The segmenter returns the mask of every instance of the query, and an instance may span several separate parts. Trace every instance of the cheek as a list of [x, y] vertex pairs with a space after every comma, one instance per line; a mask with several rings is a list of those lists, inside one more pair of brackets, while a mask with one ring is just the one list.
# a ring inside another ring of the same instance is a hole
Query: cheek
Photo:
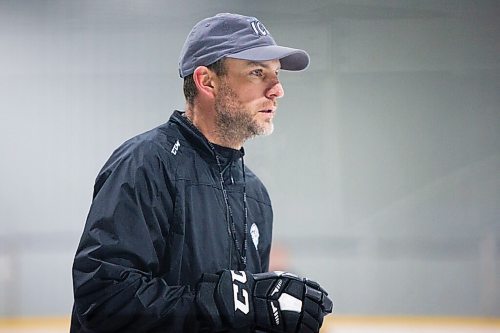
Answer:
[[239, 99], [241, 103], [252, 105], [253, 104], [259, 104], [259, 103], [265, 95], [264, 94], [264, 90], [254, 86], [250, 86], [242, 89], [239, 95]]

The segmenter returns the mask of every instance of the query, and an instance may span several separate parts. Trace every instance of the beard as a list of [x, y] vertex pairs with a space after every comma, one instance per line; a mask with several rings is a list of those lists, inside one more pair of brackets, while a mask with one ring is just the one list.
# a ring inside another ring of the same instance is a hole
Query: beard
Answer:
[[236, 93], [225, 82], [220, 86], [220, 91], [215, 100], [215, 106], [216, 118], [215, 120], [217, 135], [222, 142], [241, 144], [249, 139], [259, 135], [270, 135], [273, 131], [274, 127], [271, 119], [260, 124], [252, 111], [248, 109], [240, 102]]

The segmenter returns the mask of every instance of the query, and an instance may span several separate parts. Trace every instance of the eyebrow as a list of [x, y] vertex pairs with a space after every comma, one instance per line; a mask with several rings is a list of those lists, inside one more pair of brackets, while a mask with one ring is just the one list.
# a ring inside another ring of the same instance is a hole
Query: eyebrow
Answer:
[[[263, 62], [257, 61], [253, 61], [249, 60], [248, 62], [247, 60], [247, 65], [250, 66], [262, 67], [266, 69], [271, 69], [271, 66]], [[280, 70], [281, 68], [282, 67], [280, 66], [275, 70]], [[279, 64], [281, 65], [281, 63]]]

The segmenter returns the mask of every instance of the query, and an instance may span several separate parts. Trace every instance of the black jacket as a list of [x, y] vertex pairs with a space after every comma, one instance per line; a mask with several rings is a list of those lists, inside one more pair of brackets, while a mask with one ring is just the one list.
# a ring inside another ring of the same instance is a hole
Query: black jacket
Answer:
[[[70, 332], [198, 332], [202, 324], [197, 314], [195, 299], [196, 284], [203, 273], [214, 273], [223, 269], [238, 269], [238, 255], [226, 221], [226, 207], [221, 188], [219, 171], [214, 152], [204, 137], [179, 111], [175, 111], [167, 123], [127, 141], [113, 153], [97, 177], [91, 207], [73, 265], [74, 304]], [[243, 172], [245, 172], [248, 213], [248, 227], [253, 233], [248, 232], [247, 270], [255, 273], [267, 271], [272, 233], [272, 210], [268, 193], [259, 179], [240, 162], [244, 152], [217, 146], [217, 150], [223, 170], [224, 179], [240, 245], [243, 237]]]

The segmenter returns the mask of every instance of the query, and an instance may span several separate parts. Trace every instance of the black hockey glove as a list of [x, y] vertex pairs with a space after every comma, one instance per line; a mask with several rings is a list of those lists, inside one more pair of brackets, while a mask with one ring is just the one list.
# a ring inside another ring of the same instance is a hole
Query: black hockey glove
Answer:
[[254, 274], [244, 271], [235, 271], [225, 270], [215, 274], [204, 274], [198, 285], [196, 301], [202, 316], [209, 323], [212, 330], [236, 329], [241, 332], [257, 329], [275, 333], [319, 332], [324, 316], [332, 312], [333, 304], [325, 290], [316, 282], [287, 273], [281, 272], [274, 272]]

